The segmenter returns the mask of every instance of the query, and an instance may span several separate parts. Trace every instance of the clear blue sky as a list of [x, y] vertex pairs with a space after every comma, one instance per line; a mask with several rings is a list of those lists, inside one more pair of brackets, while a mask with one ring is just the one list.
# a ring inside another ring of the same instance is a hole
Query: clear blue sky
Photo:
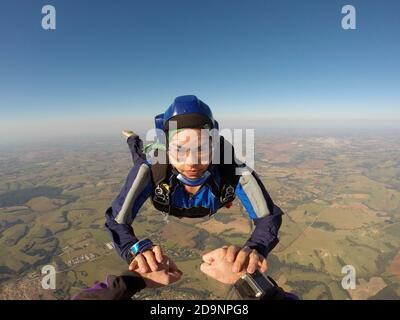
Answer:
[[[178, 94], [196, 94], [211, 106], [218, 116], [259, 118], [277, 117], [400, 118], [400, 0], [301, 1], [221, 0], [152, 0], [132, 1], [50, 0], [42, 1], [0, 0], [0, 96], [1, 124], [7, 124], [9, 128], [21, 120], [43, 122], [57, 119], [124, 118], [152, 119], [155, 113], [162, 111]], [[41, 28], [41, 7], [46, 4], [53, 4], [57, 11], [57, 30], [47, 32]], [[342, 30], [341, 25], [341, 7], [346, 4], [353, 4], [357, 11], [357, 30]]]

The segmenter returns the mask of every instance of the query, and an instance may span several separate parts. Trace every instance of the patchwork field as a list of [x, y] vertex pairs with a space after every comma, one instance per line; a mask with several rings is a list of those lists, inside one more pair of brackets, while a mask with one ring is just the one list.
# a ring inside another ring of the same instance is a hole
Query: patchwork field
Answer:
[[[269, 135], [256, 132], [256, 169], [273, 199], [285, 213], [280, 233], [280, 242], [268, 258], [270, 275], [284, 288], [299, 294], [304, 299], [398, 299], [400, 294], [400, 146], [397, 136], [388, 134], [357, 136], [331, 135], [323, 136]], [[127, 267], [110, 246], [110, 239], [104, 227], [104, 213], [118, 193], [131, 166], [131, 158], [123, 139], [103, 139], [94, 141], [66, 142], [55, 144], [12, 147], [1, 150], [0, 171], [0, 299], [67, 299], [80, 290], [104, 279], [107, 274], [119, 274]], [[183, 278], [171, 287], [158, 290], [144, 290], [136, 296], [142, 299], [234, 299], [231, 288], [213, 281], [200, 272], [201, 255], [209, 250], [231, 244], [242, 245], [251, 234], [252, 224], [239, 200], [229, 209], [223, 209], [211, 219], [178, 219], [171, 217], [167, 220], [146, 202], [133, 223], [134, 231], [139, 237], [147, 236], [159, 243], [184, 272]], [[41, 266], [53, 264], [58, 272], [56, 290], [41, 289]], [[342, 267], [352, 265], [356, 271], [356, 290], [345, 290], [342, 286]]]

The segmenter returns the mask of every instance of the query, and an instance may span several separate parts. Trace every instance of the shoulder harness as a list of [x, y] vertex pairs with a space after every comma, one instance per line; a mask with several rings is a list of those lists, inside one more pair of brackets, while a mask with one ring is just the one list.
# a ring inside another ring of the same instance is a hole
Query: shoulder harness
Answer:
[[[165, 151], [156, 148], [154, 155], [166, 159], [166, 164], [155, 163], [151, 167], [151, 171], [154, 188], [151, 199], [154, 207], [158, 210], [177, 217], [202, 217], [212, 214], [209, 208], [199, 207], [187, 208], [178, 208], [171, 205], [170, 200], [170, 196], [171, 192], [179, 182], [176, 177], [177, 172], [168, 162], [168, 157]], [[235, 190], [240, 177], [236, 173], [236, 169], [239, 165], [237, 163], [232, 144], [225, 140], [223, 136], [220, 136], [219, 151], [220, 149], [220, 160], [217, 166], [221, 180], [219, 186], [212, 175], [206, 182], [210, 185], [213, 193], [219, 200], [220, 204], [220, 208], [224, 206], [229, 207], [236, 197]], [[224, 162], [224, 143], [229, 148], [231, 148], [232, 159], [226, 165]]]

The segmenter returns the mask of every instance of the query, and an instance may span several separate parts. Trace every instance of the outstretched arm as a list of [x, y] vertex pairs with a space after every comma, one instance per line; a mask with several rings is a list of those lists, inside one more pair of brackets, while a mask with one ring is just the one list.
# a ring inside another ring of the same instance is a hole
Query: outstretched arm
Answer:
[[253, 221], [255, 225], [255, 229], [243, 247], [239, 248], [235, 246], [229, 246], [227, 249], [226, 259], [232, 264], [232, 272], [236, 273], [245, 270], [249, 273], [253, 273], [257, 269], [264, 273], [267, 269], [267, 265], [266, 258], [270, 251], [275, 247], [278, 242], [278, 231], [281, 225], [283, 212], [273, 202], [257, 174], [253, 171], [247, 170], [240, 178], [236, 189], [236, 193]]
[[124, 185], [117, 197], [113, 201], [111, 206], [106, 212], [106, 227], [109, 232], [119, 255], [129, 263], [131, 259], [129, 248], [138, 241], [131, 225], [139, 210], [148, 197], [150, 196], [152, 188], [151, 175], [151, 170], [148, 164], [142, 159], [137, 159], [134, 165], [130, 171]]
[[278, 232], [281, 225], [283, 212], [279, 207], [275, 205], [265, 187], [254, 170], [247, 174], [243, 174], [240, 179], [236, 189], [237, 194], [242, 203], [255, 225], [255, 229], [245, 245], [252, 249], [256, 249], [258, 253], [265, 257], [269, 254], [279, 241], [278, 236]]

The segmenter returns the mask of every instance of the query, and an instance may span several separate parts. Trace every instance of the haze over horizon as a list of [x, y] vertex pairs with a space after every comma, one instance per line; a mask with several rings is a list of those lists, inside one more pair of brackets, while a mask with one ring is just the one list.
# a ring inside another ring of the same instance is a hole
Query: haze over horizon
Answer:
[[0, 50], [0, 143], [42, 138], [95, 134], [118, 134], [124, 128], [143, 130], [152, 127], [155, 114], [163, 112], [177, 95], [194, 94], [209, 104], [222, 127], [303, 126], [348, 125], [357, 127], [396, 126], [400, 121], [400, 70], [399, 19], [400, 5], [398, 1], [352, 0], [351, 4], [356, 8], [357, 30], [345, 30], [341, 28], [342, 8], [347, 2], [336, 0], [325, 2], [310, 0], [300, 2], [254, 0], [250, 3], [239, 1], [118, 1], [80, 1], [79, 5], [71, 2], [56, 0], [51, 1], [57, 12], [57, 30], [46, 31], [41, 28], [41, 1], [1, 1], [0, 8], [0, 40], [7, 50]]

